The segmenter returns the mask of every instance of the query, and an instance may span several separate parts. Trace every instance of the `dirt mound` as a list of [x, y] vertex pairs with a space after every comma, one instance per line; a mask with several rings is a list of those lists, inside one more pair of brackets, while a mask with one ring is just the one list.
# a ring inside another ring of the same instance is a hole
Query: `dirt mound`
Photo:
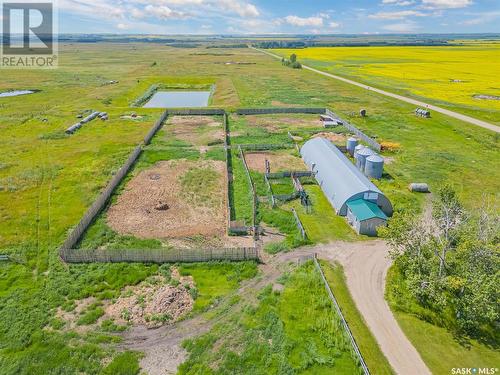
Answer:
[[269, 160], [271, 167], [271, 172], [276, 172], [284, 170], [305, 170], [306, 168], [304, 164], [301, 159], [290, 154], [281, 152], [251, 152], [245, 153], [245, 157], [249, 169], [258, 172], [265, 173], [265, 159]]
[[213, 117], [207, 116], [175, 116], [170, 118], [167, 124], [167, 130], [170, 129], [169, 136], [172, 134], [179, 139], [188, 142], [197, 146], [204, 146], [219, 143], [223, 144], [224, 138], [224, 131], [221, 121], [216, 121]]
[[150, 169], [141, 172], [127, 183], [124, 191], [118, 198], [116, 203], [111, 206], [107, 214], [107, 222], [110, 227], [119, 233], [132, 235], [142, 238], [176, 238], [200, 235], [208, 236], [225, 234], [225, 183], [224, 174], [225, 164], [220, 161], [202, 161], [172, 160], [158, 163]]
[[105, 313], [107, 317], [113, 319], [115, 323], [122, 324], [131, 323], [134, 325], [143, 325], [149, 328], [159, 327], [164, 324], [173, 323], [192, 309], [194, 301], [189, 291], [194, 287], [194, 281], [190, 278], [182, 278], [173, 276], [173, 279], [178, 280], [179, 284], [178, 286], [167, 284], [165, 278], [161, 276], [157, 276], [152, 284], [144, 282], [136, 286], [126, 288], [117, 301], [106, 308]]

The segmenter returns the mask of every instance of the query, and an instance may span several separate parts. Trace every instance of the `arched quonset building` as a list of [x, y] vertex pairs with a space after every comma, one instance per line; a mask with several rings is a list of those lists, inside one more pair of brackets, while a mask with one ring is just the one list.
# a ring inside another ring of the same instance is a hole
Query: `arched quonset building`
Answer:
[[393, 210], [392, 205], [385, 195], [334, 145], [326, 139], [318, 137], [310, 140], [304, 144], [301, 150], [302, 157], [307, 166], [315, 173], [315, 178], [338, 215], [347, 216], [350, 223], [360, 234], [375, 235], [377, 226], [386, 224], [387, 216], [392, 216]]

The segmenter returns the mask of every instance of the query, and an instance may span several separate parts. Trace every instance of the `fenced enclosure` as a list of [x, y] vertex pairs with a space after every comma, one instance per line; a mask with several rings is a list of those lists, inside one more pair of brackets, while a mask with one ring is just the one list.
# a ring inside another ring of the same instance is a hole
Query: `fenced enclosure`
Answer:
[[291, 209], [293, 214], [298, 228], [301, 234], [302, 238], [303, 239], [307, 239], [307, 235], [302, 223], [295, 209], [293, 208]]
[[142, 145], [138, 145], [132, 152], [127, 160], [108, 184], [104, 190], [87, 211], [74, 229], [70, 233], [64, 242], [61, 248], [64, 249], [69, 249], [75, 247], [75, 246], [92, 222], [105, 206], [116, 188], [127, 174], [142, 152]]
[[255, 151], [277, 150], [282, 149], [289, 149], [294, 147], [292, 143], [288, 144], [284, 143], [280, 144], [239, 144], [238, 147], [244, 149], [244, 150]]
[[241, 147], [239, 147], [240, 158], [241, 158], [247, 177], [252, 197], [252, 225], [254, 234], [254, 238], [257, 240], [258, 239], [257, 220], [257, 196], [254, 183], [253, 183], [247, 163], [245, 157], [244, 153]]
[[328, 294], [341, 320], [341, 322], [351, 342], [351, 344], [360, 362], [362, 368], [365, 375], [370, 375], [369, 370], [362, 355], [349, 327], [345, 319], [341, 309], [334, 295], [324, 274], [320, 264], [317, 259], [316, 253], [312, 258], [317, 269], [322, 279]]
[[380, 152], [381, 148], [381, 145], [372, 138], [367, 135], [353, 125], [351, 124], [347, 121], [342, 119], [337, 115], [335, 113], [328, 109], [326, 109], [326, 114], [342, 122], [343, 126], [345, 127], [350, 131], [369, 145], [375, 150], [379, 152]]
[[141, 263], [166, 263], [187, 262], [232, 261], [259, 260], [259, 254], [257, 247], [244, 247], [242, 248], [224, 248], [202, 249], [102, 249], [98, 250], [92, 249], [60, 249], [60, 255], [63, 260], [68, 263], [116, 263], [120, 262]]
[[168, 111], [164, 111], [164, 112], [149, 131], [144, 139], [144, 145], [149, 145], [152, 139], [157, 132], [161, 127], [165, 120], [167, 119], [168, 115]]
[[176, 115], [183, 116], [200, 116], [207, 115], [205, 116], [224, 115], [226, 113], [224, 109], [216, 108], [193, 108], [191, 109], [167, 109], [166, 111], [167, 115], [171, 115], [172, 116]]
[[325, 108], [307, 107], [292, 107], [288, 108], [245, 108], [237, 109], [236, 112], [237, 115], [251, 115], [274, 114], [325, 114]]

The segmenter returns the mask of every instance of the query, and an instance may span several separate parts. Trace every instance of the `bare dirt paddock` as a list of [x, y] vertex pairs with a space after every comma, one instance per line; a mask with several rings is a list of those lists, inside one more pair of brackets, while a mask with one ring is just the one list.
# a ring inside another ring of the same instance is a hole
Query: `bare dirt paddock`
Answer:
[[154, 167], [141, 172], [129, 181], [124, 191], [118, 198], [117, 202], [110, 207], [107, 216], [107, 224], [118, 233], [131, 235], [141, 238], [173, 239], [194, 236], [220, 236], [225, 234], [226, 228], [224, 163], [219, 161], [201, 161], [171, 160], [157, 163]]
[[310, 129], [321, 128], [323, 127], [322, 123], [319, 119], [319, 115], [300, 115], [289, 114], [285, 115], [268, 115], [264, 116], [260, 115], [249, 115], [245, 116], [249, 126], [263, 127], [264, 128], [271, 133], [280, 132], [285, 128], [302, 129]]
[[246, 152], [245, 157], [248, 166], [250, 170], [256, 171], [261, 173], [265, 173], [265, 159], [269, 160], [271, 167], [271, 172], [287, 171], [294, 170], [296, 171], [301, 170], [306, 170], [306, 167], [300, 158], [290, 154], [288, 151], [276, 151], [274, 152]]
[[222, 143], [224, 140], [224, 131], [222, 123], [216, 117], [208, 116], [173, 116], [168, 121], [166, 127], [167, 132], [179, 139], [190, 143], [196, 146], [206, 146], [218, 142]]

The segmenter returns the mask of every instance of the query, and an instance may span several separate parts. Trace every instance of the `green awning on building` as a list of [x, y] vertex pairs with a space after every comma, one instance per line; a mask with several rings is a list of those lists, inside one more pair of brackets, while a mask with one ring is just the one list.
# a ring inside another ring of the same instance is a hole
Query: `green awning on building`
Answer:
[[352, 201], [348, 201], [347, 204], [348, 207], [357, 218], [359, 222], [361, 221], [373, 218], [379, 218], [387, 221], [387, 217], [384, 213], [375, 203], [361, 199], [357, 199]]

